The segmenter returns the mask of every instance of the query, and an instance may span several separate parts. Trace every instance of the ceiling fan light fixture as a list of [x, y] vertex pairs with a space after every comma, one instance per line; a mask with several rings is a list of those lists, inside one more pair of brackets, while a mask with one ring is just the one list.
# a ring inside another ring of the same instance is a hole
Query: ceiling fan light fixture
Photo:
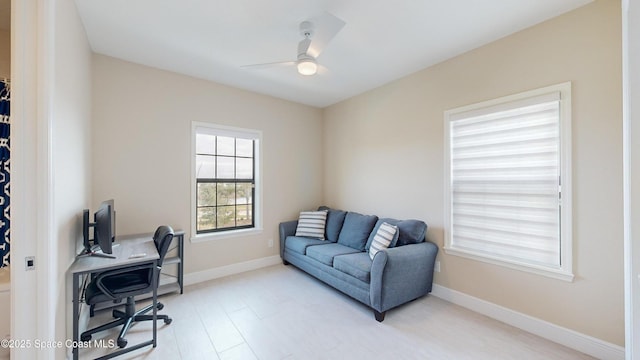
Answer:
[[302, 75], [309, 76], [316, 74], [317, 70], [317, 66], [316, 62], [312, 59], [303, 59], [305, 60], [300, 60], [297, 65], [298, 72]]

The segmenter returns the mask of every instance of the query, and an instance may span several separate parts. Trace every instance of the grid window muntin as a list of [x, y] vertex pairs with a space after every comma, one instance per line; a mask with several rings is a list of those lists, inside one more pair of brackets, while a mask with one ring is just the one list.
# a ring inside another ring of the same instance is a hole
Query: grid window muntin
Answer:
[[255, 228], [255, 203], [256, 143], [255, 139], [250, 139], [206, 133], [196, 131], [196, 233], [199, 234], [249, 228]]

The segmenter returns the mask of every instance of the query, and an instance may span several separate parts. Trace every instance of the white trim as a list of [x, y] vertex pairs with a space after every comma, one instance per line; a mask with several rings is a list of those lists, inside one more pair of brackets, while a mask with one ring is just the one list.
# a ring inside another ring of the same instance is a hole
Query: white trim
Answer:
[[[190, 242], [201, 242], [234, 237], [245, 235], [254, 235], [262, 232], [263, 207], [262, 182], [262, 173], [263, 169], [262, 160], [263, 138], [262, 131], [222, 125], [211, 123], [193, 121], [191, 131], [191, 174], [190, 178], [191, 198], [191, 210], [190, 225], [192, 237]], [[201, 128], [212, 129], [231, 136], [244, 138], [249, 134], [257, 143], [254, 160], [256, 164], [254, 177], [255, 183], [254, 214], [254, 228], [248, 229], [250, 232], [244, 233], [239, 230], [233, 230], [221, 232], [214, 234], [201, 234], [197, 235], [196, 226], [196, 191], [195, 154], [196, 130]]]
[[432, 295], [455, 304], [541, 337], [603, 360], [620, 360], [624, 359], [625, 348], [554, 324], [495, 304], [437, 284], [433, 284]]
[[640, 24], [638, 17], [640, 10], [638, 3], [633, 1], [622, 0], [622, 74], [623, 84], [622, 93], [623, 107], [623, 168], [624, 268], [625, 314], [625, 331], [626, 359], [630, 360], [637, 357], [640, 353], [640, 278], [638, 274], [640, 270], [640, 226], [637, 221], [633, 221], [640, 212], [640, 201], [638, 179], [640, 175], [640, 150], [637, 144], [640, 137], [640, 114], [638, 98], [640, 94], [640, 82], [638, 78], [640, 71], [640, 47], [637, 46], [640, 39]]
[[[570, 282], [574, 280], [572, 253], [572, 177], [571, 150], [572, 146], [571, 137], [571, 81], [545, 87], [444, 111], [444, 118], [444, 192], [444, 249], [447, 254], [465, 257], [471, 259], [545, 276], [552, 278]], [[452, 209], [450, 180], [451, 176], [450, 141], [450, 122], [460, 117], [461, 114], [477, 114], [486, 113], [488, 108], [498, 108], [505, 109], [528, 102], [532, 98], [556, 98], [560, 93], [560, 136], [561, 156], [560, 161], [561, 191], [562, 197], [561, 201], [560, 268], [531, 264], [501, 257], [495, 257], [469, 249], [457, 248], [452, 244], [451, 233], [451, 213]]]
[[[37, 149], [38, 157], [37, 170], [38, 178], [37, 187], [39, 192], [37, 217], [38, 245], [36, 253], [36, 271], [38, 279], [38, 285], [36, 293], [39, 300], [36, 307], [38, 322], [37, 330], [38, 338], [49, 341], [55, 340], [56, 330], [56, 315], [58, 302], [50, 300], [57, 298], [58, 286], [57, 255], [58, 249], [53, 245], [57, 243], [57, 231], [53, 231], [54, 227], [54, 183], [53, 170], [54, 166], [53, 153], [53, 114], [55, 74], [55, 4], [51, 2], [40, 2], [40, 22], [43, 26], [39, 28], [38, 43], [39, 53], [38, 84]], [[50, 358], [55, 357], [55, 348], [39, 349], [38, 357]]]
[[499, 257], [494, 258], [487, 254], [483, 254], [483, 256], [479, 256], [476, 252], [470, 251], [465, 251], [464, 249], [452, 248], [445, 246], [444, 250], [446, 254], [459, 256], [465, 258], [483, 262], [505, 267], [517, 270], [540, 275], [552, 278], [569, 282], [573, 282], [574, 276], [571, 272], [564, 271], [561, 269], [557, 269], [525, 263], [520, 263], [516, 261], [510, 261]]
[[193, 243], [205, 242], [212, 241], [223, 240], [231, 238], [244, 237], [249, 236], [253, 236], [262, 234], [263, 230], [262, 228], [252, 228], [248, 229], [241, 229], [210, 233], [200, 234], [196, 235], [193, 231], [194, 236], [189, 239]]
[[254, 270], [279, 264], [281, 264], [281, 259], [279, 255], [273, 255], [275, 256], [266, 257], [214, 268], [198, 272], [185, 274], [184, 281], [185, 286], [187, 286], [203, 282], [228, 276]]

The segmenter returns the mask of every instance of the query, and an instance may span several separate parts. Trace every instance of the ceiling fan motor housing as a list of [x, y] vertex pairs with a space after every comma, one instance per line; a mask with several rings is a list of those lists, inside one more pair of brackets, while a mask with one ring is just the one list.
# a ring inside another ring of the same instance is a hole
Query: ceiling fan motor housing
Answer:
[[306, 38], [311, 38], [315, 29], [315, 27], [313, 23], [309, 21], [304, 21], [302, 22], [301, 22], [299, 27], [300, 29], [300, 34]]

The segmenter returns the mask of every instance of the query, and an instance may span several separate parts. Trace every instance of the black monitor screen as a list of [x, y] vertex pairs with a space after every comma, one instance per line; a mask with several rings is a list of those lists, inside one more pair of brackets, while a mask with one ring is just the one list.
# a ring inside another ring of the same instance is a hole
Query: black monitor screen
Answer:
[[110, 206], [111, 226], [111, 231], [112, 241], [115, 241], [116, 231], [116, 217], [114, 204], [114, 200], [110, 199], [102, 202], [100, 208], [105, 207], [103, 206], [109, 205]]
[[113, 209], [112, 205], [105, 201], [94, 215], [95, 224], [94, 229], [94, 241], [101, 249], [104, 254], [112, 254], [112, 241], [114, 237], [113, 230], [112, 232], [113, 220]]

